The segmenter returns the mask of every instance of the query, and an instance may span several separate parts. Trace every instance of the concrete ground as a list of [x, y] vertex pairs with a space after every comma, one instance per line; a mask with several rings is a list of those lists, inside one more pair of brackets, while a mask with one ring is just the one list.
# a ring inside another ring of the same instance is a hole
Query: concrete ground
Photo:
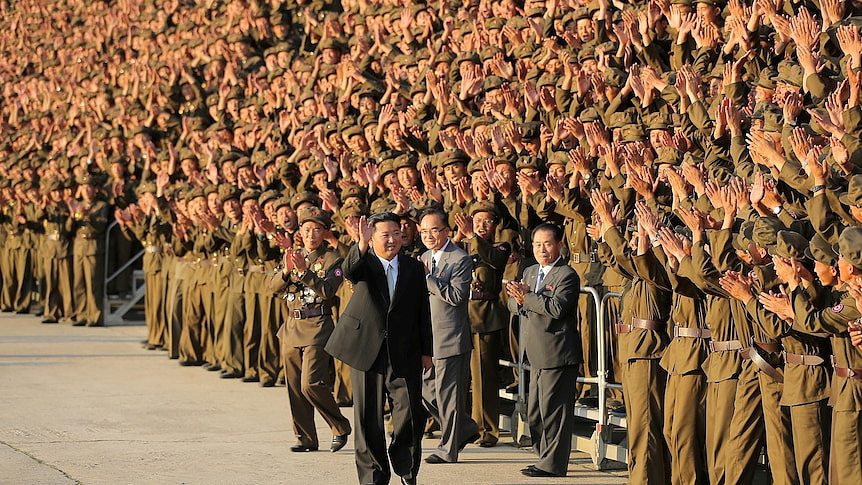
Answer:
[[[357, 483], [352, 442], [341, 452], [289, 453], [293, 438], [286, 392], [283, 387], [266, 389], [234, 380], [225, 381], [199, 368], [184, 368], [167, 359], [164, 352], [142, 350], [139, 341], [145, 337], [145, 327], [74, 328], [67, 325], [41, 325], [36, 317], [4, 314], [0, 315], [0, 484], [262, 484]], [[568, 477], [561, 479], [531, 479], [520, 475], [519, 469], [534, 462], [532, 453], [504, 443], [488, 450], [469, 445], [456, 465], [421, 465], [419, 484], [571, 484], [625, 484], [625, 472], [594, 472], [586, 455], [573, 452]], [[327, 446], [332, 434], [318, 417], [318, 427], [322, 446]], [[424, 442], [426, 456], [437, 443], [428, 438]]]

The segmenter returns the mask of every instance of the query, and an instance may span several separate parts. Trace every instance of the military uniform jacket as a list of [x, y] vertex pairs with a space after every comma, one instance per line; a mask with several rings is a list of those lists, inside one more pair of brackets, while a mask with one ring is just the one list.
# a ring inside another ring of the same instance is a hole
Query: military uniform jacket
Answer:
[[[143, 271], [150, 273], [156, 273], [160, 271], [162, 267], [164, 255], [172, 234], [170, 225], [162, 218], [160, 210], [154, 210], [151, 214], [147, 216], [142, 220], [130, 226], [128, 230], [139, 240], [144, 248], [143, 265]], [[125, 228], [122, 232], [126, 233]]]
[[73, 223], [69, 210], [64, 205], [50, 206], [37, 212], [37, 217], [42, 220], [46, 238], [43, 246], [44, 256], [53, 259], [67, 258], [70, 254], [70, 239]]
[[478, 236], [463, 241], [465, 249], [470, 256], [473, 264], [472, 279], [470, 290], [470, 300], [468, 304], [468, 311], [472, 333], [488, 333], [504, 329], [508, 324], [508, 313], [501, 303], [499, 296], [502, 290], [503, 273], [511, 251], [511, 246], [507, 243], [494, 244]]
[[[279, 267], [274, 275], [270, 277], [268, 288], [286, 301], [287, 311], [283, 327], [279, 331], [287, 345], [294, 347], [317, 346], [324, 346], [335, 328], [331, 309], [338, 290], [343, 281], [342, 258], [334, 251], [325, 245], [306, 256], [307, 269], [301, 277], [295, 270], [286, 276]], [[307, 312], [317, 312], [322, 311], [321, 315], [308, 316]]]
[[73, 252], [74, 256], [89, 256], [103, 254], [105, 244], [104, 237], [108, 224], [108, 212], [109, 208], [106, 202], [99, 200], [95, 200], [89, 206], [83, 205], [73, 216], [74, 221], [73, 226], [75, 233]]
[[541, 287], [535, 292], [540, 268], [538, 264], [528, 267], [524, 272], [523, 282], [530, 287], [530, 292], [525, 295], [523, 306], [518, 306], [514, 299], [509, 299], [509, 309], [519, 315], [527, 357], [533, 369], [548, 369], [580, 364], [583, 360], [579, 333], [577, 329], [577, 308], [579, 296], [580, 284], [577, 273], [560, 258], [545, 276]]

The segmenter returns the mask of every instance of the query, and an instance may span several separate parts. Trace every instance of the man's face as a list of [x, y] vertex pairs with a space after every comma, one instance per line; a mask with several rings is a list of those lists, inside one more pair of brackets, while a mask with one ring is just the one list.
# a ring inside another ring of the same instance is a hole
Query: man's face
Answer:
[[862, 275], [862, 271], [855, 268], [852, 264], [842, 257], [843, 258], [839, 258], [838, 264], [839, 274], [840, 281], [845, 282], [850, 282], [861, 275]]
[[326, 228], [318, 222], [312, 221], [306, 221], [300, 228], [301, 235], [304, 248], [309, 252], [317, 250], [323, 244], [323, 238]]
[[815, 261], [814, 267], [814, 271], [817, 277], [823, 286], [829, 287], [830, 286], [835, 286], [838, 282], [838, 271], [836, 267], [823, 263], [819, 261]]
[[579, 19], [576, 23], [576, 28], [578, 36], [582, 42], [586, 42], [592, 40], [594, 36], [594, 30], [591, 19]]
[[397, 175], [399, 183], [403, 188], [409, 188], [413, 187], [417, 185], [419, 179], [419, 175], [417, 170], [411, 167], [402, 167], [397, 170]]
[[455, 183], [466, 175], [466, 169], [463, 163], [452, 163], [444, 167], [444, 173], [447, 181], [451, 183]]
[[561, 243], [555, 240], [554, 233], [549, 230], [539, 230], [534, 234], [532, 243], [534, 256], [538, 263], [543, 266], [547, 266], [557, 260], [561, 252]]
[[496, 232], [497, 224], [496, 217], [491, 212], [478, 212], [473, 217], [474, 233], [483, 239], [492, 241]]
[[222, 213], [220, 200], [218, 192], [212, 192], [207, 195], [207, 205], [210, 211], [214, 214], [220, 214]]
[[402, 246], [401, 231], [400, 225], [393, 221], [383, 221], [375, 223], [371, 241], [371, 245], [376, 255], [387, 260], [391, 260], [396, 257], [400, 251]]
[[431, 214], [422, 218], [420, 222], [420, 234], [423, 244], [429, 249], [436, 251], [442, 249], [448, 240], [449, 230], [439, 216], [435, 214]]

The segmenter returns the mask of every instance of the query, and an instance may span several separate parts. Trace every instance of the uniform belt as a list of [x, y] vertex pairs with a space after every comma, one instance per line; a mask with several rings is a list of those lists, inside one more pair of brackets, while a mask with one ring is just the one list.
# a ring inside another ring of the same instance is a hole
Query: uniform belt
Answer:
[[693, 328], [676, 325], [674, 327], [674, 338], [679, 337], [690, 338], [703, 339], [707, 339], [711, 338], [711, 332], [709, 329]]
[[596, 263], [596, 255], [593, 253], [589, 253], [589, 255], [578, 252], [575, 252], [570, 254], [570, 261], [575, 264], [586, 263]]
[[79, 233], [75, 236], [88, 240], [94, 239], [96, 237], [92, 234], [85, 234]]
[[728, 341], [711, 341], [709, 344], [710, 350], [713, 352], [723, 352], [730, 351], [739, 350], [743, 348], [743, 346], [739, 340], [730, 340]]
[[862, 369], [858, 368], [849, 368], [839, 367], [835, 366], [834, 371], [835, 375], [841, 377], [846, 378], [850, 378], [858, 380], [862, 380]]
[[658, 329], [662, 322], [651, 320], [632, 318], [632, 324], [616, 324], [615, 327], [618, 334], [622, 334], [629, 333], [637, 328], [654, 331]]
[[827, 361], [822, 357], [817, 355], [801, 354], [797, 354], [786, 352], [784, 354], [784, 360], [786, 364], [800, 365], [813, 366], [817, 366], [825, 363]]
[[261, 274], [266, 273], [266, 268], [262, 265], [250, 265], [248, 268], [248, 272], [251, 273], [259, 273]]
[[161, 252], [161, 246], [155, 245], [150, 245], [145, 247], [145, 251], [148, 253], [152, 254], [156, 254]]
[[308, 308], [296, 309], [292, 310], [292, 314], [293, 318], [298, 320], [310, 318], [320, 316], [327, 315], [331, 315], [331, 308], [325, 307], [318, 307], [316, 308]]
[[752, 338], [751, 346], [740, 351], [741, 355], [745, 358], [750, 359], [756, 367], [774, 379], [776, 382], [783, 383], [783, 376], [767, 361], [761, 356], [758, 349], [762, 349], [770, 353], [781, 352], [781, 346], [776, 343], [765, 343], [755, 342]]

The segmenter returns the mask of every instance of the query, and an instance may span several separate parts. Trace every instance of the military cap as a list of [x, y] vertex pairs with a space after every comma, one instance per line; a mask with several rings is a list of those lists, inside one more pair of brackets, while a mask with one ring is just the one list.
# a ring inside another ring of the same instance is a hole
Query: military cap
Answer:
[[380, 176], [382, 180], [386, 175], [395, 172], [395, 168], [391, 159], [386, 159], [381, 161], [378, 165]]
[[496, 205], [490, 201], [477, 201], [470, 205], [469, 214], [472, 216], [478, 213], [487, 212], [493, 214], [495, 218], [499, 218], [500, 212]]
[[782, 230], [777, 233], [775, 246], [770, 253], [783, 258], [800, 260], [806, 258], [806, 251], [809, 245], [809, 241], [799, 233], [788, 230]]
[[622, 139], [623, 142], [634, 142], [643, 140], [645, 136], [644, 132], [640, 124], [628, 124], [623, 127], [621, 131]]
[[783, 126], [783, 113], [781, 109], [774, 105], [766, 106], [763, 112], [763, 130], [769, 132], [782, 132]]
[[483, 90], [486, 92], [501, 88], [504, 84], [505, 80], [497, 76], [492, 75], [485, 78], [483, 85]]
[[612, 129], [618, 128], [622, 128], [627, 125], [632, 124], [631, 117], [624, 111], [618, 111], [611, 114], [609, 120], [608, 127]]
[[591, 107], [586, 109], [580, 113], [578, 117], [581, 122], [584, 123], [599, 121], [602, 119], [600, 115], [596, 109]]
[[272, 202], [280, 197], [280, 193], [275, 190], [265, 190], [260, 196], [259, 201], [259, 205], [262, 207], [268, 203]]
[[778, 69], [778, 73], [777, 80], [780, 82], [798, 87], [802, 87], [804, 72], [800, 64], [787, 60], [780, 62]]
[[643, 121], [646, 125], [647, 131], [658, 130], [667, 130], [673, 126], [673, 121], [669, 115], [665, 115], [657, 112], [655, 113], [651, 113], [645, 116]]
[[620, 69], [614, 68], [610, 68], [607, 73], [605, 77], [605, 84], [612, 87], [621, 88], [626, 84], [628, 76], [625, 72]]
[[48, 191], [53, 191], [62, 190], [63, 188], [62, 184], [59, 179], [55, 178], [56, 177], [51, 177], [44, 181], [43, 184]]
[[775, 79], [777, 76], [777, 72], [770, 68], [763, 68], [760, 72], [755, 82], [756, 86], [766, 89], [775, 90]]
[[395, 208], [395, 204], [383, 198], [379, 198], [371, 203], [370, 211], [372, 215], [387, 212], [391, 212]]
[[578, 7], [571, 12], [571, 20], [575, 21], [584, 19], [591, 20], [590, 11], [585, 7]]
[[407, 153], [405, 153], [396, 158], [393, 163], [393, 169], [396, 171], [402, 168], [416, 168], [416, 163], [417, 161], [414, 155]]
[[455, 60], [456, 65], [460, 66], [461, 63], [466, 62], [471, 62], [475, 64], [481, 64], [481, 60], [478, 54], [474, 52], [467, 51], [460, 54]]
[[364, 201], [366, 195], [365, 190], [361, 187], [357, 185], [350, 185], [343, 190], [342, 189], [340, 196], [340, 200], [343, 202], [350, 198], [358, 198]]
[[344, 52], [346, 50], [346, 46], [341, 42], [331, 37], [327, 38], [322, 40], [318, 45], [319, 50], [322, 51], [328, 49], [332, 49]]
[[298, 206], [304, 203], [308, 203], [315, 206], [319, 204], [320, 200], [318, 196], [314, 193], [309, 191], [302, 191], [304, 192], [299, 192], [292, 197], [290, 201], [290, 205], [292, 209], [296, 210]]
[[520, 129], [522, 138], [529, 139], [539, 138], [541, 131], [541, 122], [534, 121], [521, 124]]
[[466, 168], [468, 174], [473, 174], [477, 172], [480, 172], [484, 170], [484, 164], [486, 159], [480, 159], [471, 159]]
[[779, 219], [772, 217], [761, 217], [753, 224], [751, 240], [761, 247], [766, 248], [770, 248], [776, 244], [778, 232], [785, 228]]
[[290, 208], [290, 200], [284, 197], [280, 196], [273, 202], [273, 210], [276, 211], [284, 207], [286, 207]]
[[862, 227], [847, 227], [840, 233], [838, 245], [840, 258], [844, 260], [853, 266], [858, 270], [862, 270]]
[[307, 222], [315, 222], [327, 228], [328, 228], [332, 225], [331, 217], [328, 212], [321, 209], [315, 206], [307, 206], [298, 211], [298, 223], [301, 225]]
[[349, 217], [360, 217], [366, 213], [362, 204], [353, 204], [347, 204], [341, 207], [339, 211], [340, 218], [346, 219]]
[[848, 191], [839, 197], [839, 201], [847, 206], [856, 207], [862, 207], [862, 175], [857, 174], [851, 177], [848, 184]]
[[252, 163], [250, 159], [247, 157], [243, 156], [235, 160], [235, 165], [238, 170], [242, 168], [246, 168], [246, 167], [250, 168], [252, 167]]
[[541, 161], [538, 157], [530, 156], [522, 156], [517, 159], [516, 169], [519, 170], [526, 169], [530, 169], [539, 170], [541, 166]]
[[818, 234], [814, 234], [809, 243], [809, 246], [805, 254], [809, 259], [831, 266], [836, 266], [838, 258], [838, 253], [833, 245], [829, 244], [823, 237]]
[[528, 18], [539, 17], [543, 16], [546, 12], [546, 9], [543, 7], [533, 7], [531, 8], [526, 10], [525, 15]]
[[470, 159], [469, 155], [459, 149], [451, 149], [445, 151], [440, 154], [438, 159], [439, 163], [439, 166], [443, 167], [457, 163], [460, 163], [465, 165], [469, 163]]
[[249, 189], [251, 190], [246, 190], [241, 194], [240, 199], [240, 203], [244, 203], [249, 200], [259, 201], [260, 195], [260, 191]]
[[546, 164], [547, 166], [554, 165], [561, 165], [565, 166], [569, 160], [567, 152], [563, 151], [555, 151], [551, 152]]
[[220, 195], [219, 199], [223, 203], [231, 199], [240, 200], [240, 196], [242, 192], [238, 189], [234, 189], [227, 186], [223, 186], [226, 187], [224, 190], [220, 190]]
[[313, 176], [318, 173], [325, 172], [326, 170], [324, 166], [323, 162], [317, 159], [312, 159], [308, 164], [308, 172], [309, 176]]
[[82, 185], [100, 185], [102, 182], [101, 178], [96, 174], [86, 173], [77, 179], [77, 184]]
[[595, 52], [591, 49], [581, 49], [578, 54], [578, 62], [582, 63], [588, 60], [595, 60]]
[[152, 182], [144, 181], [139, 184], [136, 191], [139, 196], [148, 193], [156, 193], [157, 189], [156, 184]]
[[732, 241], [732, 245], [736, 250], [746, 251], [749, 249], [749, 245], [751, 241], [751, 237], [753, 230], [754, 223], [751, 221], [743, 221], [739, 228], [739, 231]]
[[683, 159], [683, 153], [671, 146], [663, 146], [657, 149], [657, 154], [656, 163], [661, 164], [667, 164], [677, 166], [681, 164]]
[[547, 72], [540, 76], [537, 82], [537, 87], [541, 88], [545, 86], [556, 86], [557, 77], [553, 73]]
[[186, 202], [190, 202], [197, 198], [205, 198], [204, 193], [202, 189], [198, 187], [196, 187], [186, 192], [185, 197]]
[[328, 136], [339, 131], [339, 124], [335, 121], [331, 121], [324, 124], [324, 136]]

